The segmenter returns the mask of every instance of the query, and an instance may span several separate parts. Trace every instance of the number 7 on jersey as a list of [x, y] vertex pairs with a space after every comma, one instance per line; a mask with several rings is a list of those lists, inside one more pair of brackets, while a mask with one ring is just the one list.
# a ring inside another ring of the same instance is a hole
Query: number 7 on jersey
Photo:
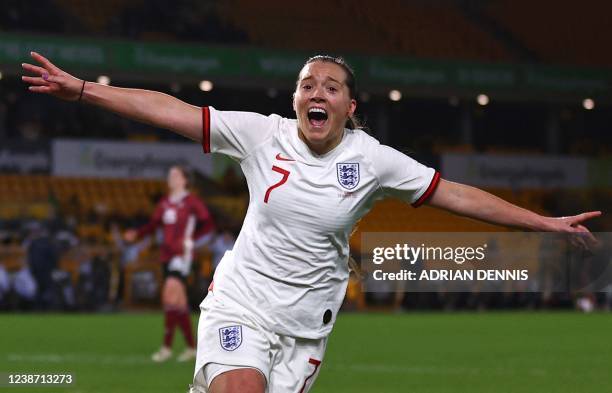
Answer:
[[290, 174], [290, 172], [289, 171], [274, 165], [273, 164], [272, 169], [272, 170], [276, 172], [281, 173], [283, 177], [282, 177], [280, 181], [270, 186], [267, 190], [265, 194], [264, 201], [264, 203], [268, 203], [269, 197], [272, 190], [282, 185], [287, 181]]

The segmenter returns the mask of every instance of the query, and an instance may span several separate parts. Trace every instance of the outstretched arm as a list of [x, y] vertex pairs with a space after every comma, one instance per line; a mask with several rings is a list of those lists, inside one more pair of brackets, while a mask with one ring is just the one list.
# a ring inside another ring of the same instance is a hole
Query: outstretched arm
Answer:
[[494, 224], [545, 232], [562, 232], [573, 233], [582, 232], [587, 233], [590, 231], [581, 223], [587, 220], [601, 215], [600, 211], [587, 212], [573, 216], [563, 217], [545, 217], [526, 209], [519, 207], [493, 195], [477, 188], [441, 179], [435, 191], [428, 202], [429, 205], [447, 210], [456, 214], [476, 219]]
[[145, 236], [153, 233], [158, 227], [162, 225], [163, 206], [161, 202], [158, 203], [150, 220], [148, 223], [136, 229], [128, 229], [124, 234], [124, 240], [128, 242], [134, 242], [139, 239]]
[[31, 52], [31, 56], [40, 66], [26, 63], [22, 64], [23, 69], [36, 76], [22, 76], [22, 80], [30, 85], [29, 90], [34, 92], [48, 94], [64, 100], [73, 101], [81, 100], [113, 112], [130, 119], [173, 131], [193, 140], [202, 141], [202, 114], [200, 108], [186, 103], [176, 98], [166, 94], [154, 91], [113, 87], [85, 81], [77, 78], [60, 69], [43, 56], [35, 52]]

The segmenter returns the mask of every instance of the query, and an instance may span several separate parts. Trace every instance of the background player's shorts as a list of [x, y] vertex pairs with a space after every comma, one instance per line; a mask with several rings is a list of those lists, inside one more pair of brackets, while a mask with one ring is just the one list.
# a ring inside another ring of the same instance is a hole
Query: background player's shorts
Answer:
[[191, 261], [191, 257], [179, 256], [174, 256], [169, 262], [163, 265], [163, 270], [165, 278], [172, 276], [180, 279], [185, 282], [190, 273], [192, 260]]
[[[250, 367], [259, 370], [266, 379], [266, 392], [301, 393], [308, 392], [319, 372], [326, 346], [327, 338], [317, 339], [304, 339], [275, 334], [261, 323], [246, 310], [232, 303], [221, 301], [211, 290], [201, 305], [201, 314], [198, 329], [198, 347], [193, 392], [208, 392], [208, 386], [214, 377], [223, 372], [238, 368]], [[204, 369], [207, 364], [211, 366]]]

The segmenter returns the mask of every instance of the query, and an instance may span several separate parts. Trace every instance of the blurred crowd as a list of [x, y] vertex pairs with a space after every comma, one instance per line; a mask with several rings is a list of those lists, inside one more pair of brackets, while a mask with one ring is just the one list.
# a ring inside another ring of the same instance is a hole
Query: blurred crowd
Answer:
[[[153, 236], [132, 243], [124, 241], [123, 230], [145, 224], [149, 217], [135, 217], [130, 220], [91, 216], [92, 223], [105, 227], [109, 236], [107, 241], [79, 237], [73, 219], [57, 219], [50, 221], [22, 220], [3, 225], [0, 229], [0, 257], [5, 263], [0, 264], [0, 310], [91, 311], [113, 310], [123, 306], [125, 287], [125, 270], [145, 263], [150, 272], [136, 277], [134, 282], [128, 283], [144, 293], [133, 295], [145, 297], [151, 305], [156, 305], [159, 292], [159, 284], [151, 267], [157, 264], [154, 249], [162, 242], [160, 230]], [[193, 307], [201, 301], [218, 263], [225, 252], [233, 248], [235, 232], [222, 225], [218, 231], [196, 240], [195, 245], [196, 255], [207, 254], [211, 268], [203, 278], [199, 263], [194, 269]], [[10, 251], [14, 253], [17, 265], [7, 266]]]
[[216, 10], [216, 2], [211, 0], [198, 1], [188, 0], [171, 1], [171, 6], [167, 0], [129, 0], [108, 2], [86, 1], [75, 2], [46, 0], [37, 1], [35, 6], [28, 2], [9, 0], [3, 2], [3, 11], [0, 15], [0, 30], [16, 32], [46, 33], [96, 36], [106, 38], [110, 37], [141, 40], [146, 39], [173, 41], [186, 40], [229, 44], [234, 43], [243, 43], [247, 41], [245, 33], [222, 22]]

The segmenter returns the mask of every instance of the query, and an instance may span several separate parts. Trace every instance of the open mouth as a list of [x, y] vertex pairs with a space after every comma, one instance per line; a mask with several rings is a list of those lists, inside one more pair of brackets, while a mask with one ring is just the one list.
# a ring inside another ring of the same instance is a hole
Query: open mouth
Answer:
[[327, 112], [323, 108], [315, 107], [314, 107], [309, 109], [307, 116], [308, 116], [309, 123], [314, 127], [321, 127], [324, 125], [328, 118]]

